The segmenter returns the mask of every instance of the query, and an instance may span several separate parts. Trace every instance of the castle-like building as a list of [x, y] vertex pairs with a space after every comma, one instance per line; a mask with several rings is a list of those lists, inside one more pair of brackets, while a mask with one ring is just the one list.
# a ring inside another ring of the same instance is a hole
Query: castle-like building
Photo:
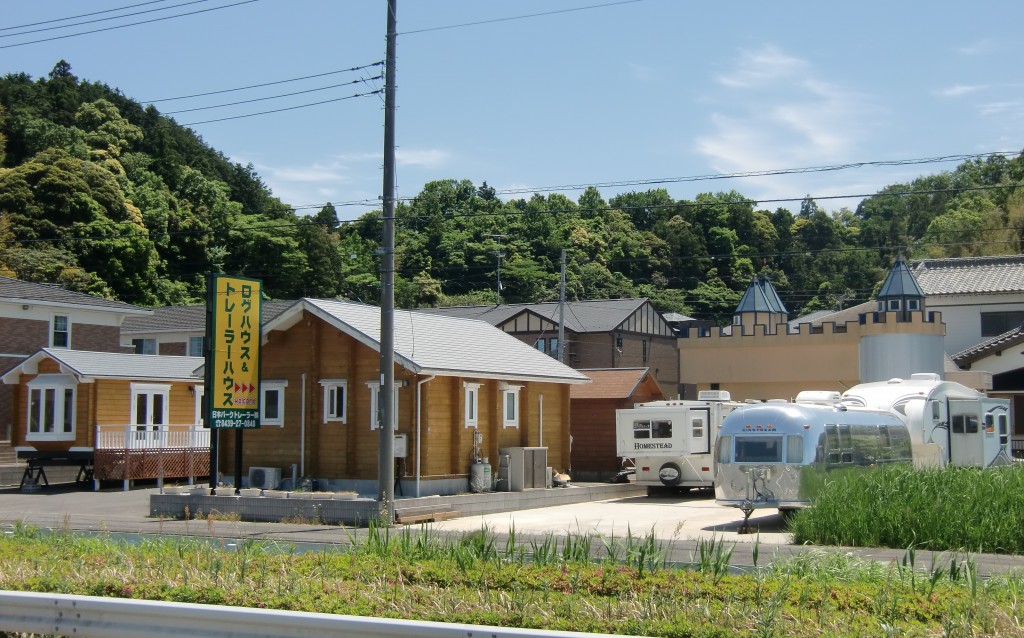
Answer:
[[991, 389], [991, 374], [958, 370], [948, 362], [944, 350], [945, 326], [939, 312], [927, 311], [926, 296], [904, 260], [900, 257], [890, 271], [874, 302], [869, 302], [840, 313], [833, 313], [818, 321], [790, 322], [788, 312], [771, 282], [765, 277], [754, 278], [735, 310], [732, 326], [708, 331], [688, 331], [679, 339], [680, 381], [688, 393], [706, 389], [727, 389], [734, 400], [790, 399], [802, 390], [844, 390], [859, 383], [909, 377], [912, 373], [930, 372], [981, 390]]

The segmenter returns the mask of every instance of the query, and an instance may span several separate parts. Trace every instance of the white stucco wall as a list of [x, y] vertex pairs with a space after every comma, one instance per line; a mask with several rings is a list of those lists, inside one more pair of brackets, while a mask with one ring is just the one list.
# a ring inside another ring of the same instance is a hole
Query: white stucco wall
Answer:
[[981, 335], [981, 314], [985, 312], [1024, 311], [1024, 293], [990, 293], [971, 295], [929, 295], [926, 300], [926, 310], [941, 312], [943, 321], [946, 325], [945, 350], [951, 355], [973, 346], [988, 338]]

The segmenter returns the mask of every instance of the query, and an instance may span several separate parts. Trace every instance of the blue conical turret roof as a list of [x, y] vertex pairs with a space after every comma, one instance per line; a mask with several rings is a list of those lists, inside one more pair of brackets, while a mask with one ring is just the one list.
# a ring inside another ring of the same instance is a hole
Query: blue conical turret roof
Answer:
[[922, 299], [926, 296], [901, 255], [897, 260], [887, 276], [877, 296], [878, 300], [894, 298], [917, 298]]
[[764, 277], [757, 277], [751, 282], [740, 301], [734, 314], [749, 313], [770, 313], [787, 314], [788, 312], [785, 307], [770, 280]]

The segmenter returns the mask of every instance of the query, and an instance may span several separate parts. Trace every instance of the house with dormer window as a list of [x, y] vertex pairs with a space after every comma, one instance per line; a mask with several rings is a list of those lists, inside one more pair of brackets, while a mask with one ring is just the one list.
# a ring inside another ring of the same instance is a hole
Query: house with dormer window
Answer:
[[[36, 283], [0, 276], [0, 334], [4, 334], [3, 345], [0, 349], [0, 371], [5, 371], [23, 362], [42, 348], [112, 352], [125, 352], [120, 343], [120, 327], [127, 318], [150, 315], [150, 311], [133, 305], [67, 290], [59, 285]], [[13, 394], [10, 386], [0, 385], [0, 465], [15, 463], [15, 454], [11, 444], [14, 425], [12, 418], [12, 406]]]

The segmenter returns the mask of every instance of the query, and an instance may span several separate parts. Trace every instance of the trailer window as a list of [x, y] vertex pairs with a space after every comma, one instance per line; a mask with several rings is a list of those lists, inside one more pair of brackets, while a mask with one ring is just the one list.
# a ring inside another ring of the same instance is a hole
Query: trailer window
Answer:
[[997, 418], [1000, 439], [1000, 443], [1005, 445], [1008, 441], [1009, 436], [1008, 419], [1008, 415], [1004, 414], [999, 414]]
[[803, 459], [803, 438], [799, 435], [788, 435], [786, 438], [786, 463], [802, 463]]
[[737, 463], [780, 463], [782, 459], [782, 436], [744, 436], [736, 437], [735, 448], [735, 459]]
[[716, 457], [718, 463], [728, 463], [730, 460], [732, 437], [728, 436], [722, 436], [717, 439], [716, 446]]
[[853, 447], [853, 443], [850, 425], [846, 424], [838, 425], [839, 442], [841, 450], [840, 455], [840, 459], [842, 463], [852, 463], [853, 457], [852, 453]]
[[691, 420], [692, 436], [693, 440], [699, 440], [703, 439], [704, 427], [704, 420], [700, 418], [695, 418]]
[[976, 416], [972, 415], [957, 414], [952, 417], [952, 432], [959, 434], [976, 434], [978, 431], [978, 420]]
[[672, 420], [637, 420], [633, 425], [634, 439], [649, 439], [653, 438], [658, 439], [671, 438], [672, 434]]

